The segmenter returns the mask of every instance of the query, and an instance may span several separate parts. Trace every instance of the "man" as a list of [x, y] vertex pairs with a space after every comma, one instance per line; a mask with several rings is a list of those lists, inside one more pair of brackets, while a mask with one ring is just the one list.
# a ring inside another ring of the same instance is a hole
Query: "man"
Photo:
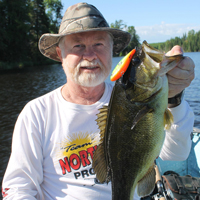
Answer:
[[[111, 200], [111, 184], [101, 184], [96, 180], [92, 165], [93, 155], [99, 141], [99, 131], [95, 120], [98, 109], [109, 102], [112, 89], [111, 85], [104, 82], [111, 69], [112, 51], [119, 52], [127, 46], [131, 38], [129, 33], [119, 30], [110, 28], [102, 15], [94, 6], [84, 3], [80, 3], [68, 8], [64, 16], [59, 30], [59, 34], [44, 34], [39, 41], [39, 46], [41, 53], [50, 58], [61, 62], [67, 77], [67, 83], [54, 91], [47, 94], [28, 103], [19, 116], [15, 128], [13, 136], [12, 152], [8, 166], [3, 181], [3, 193], [4, 199], [43, 199], [47, 200], [54, 199], [63, 199], [72, 200], [79, 199], [83, 200], [98, 199]], [[171, 129], [166, 134], [166, 139], [160, 157], [163, 159], [174, 159], [179, 160], [187, 158], [191, 146], [190, 135], [193, 125], [194, 117], [192, 112], [186, 101], [183, 100], [179, 106], [175, 100], [170, 106], [174, 117], [174, 123]], [[189, 58], [185, 58], [176, 68], [168, 73], [169, 83], [169, 96], [173, 97], [179, 93], [188, 86], [194, 77], [194, 62]], [[168, 54], [170, 55], [182, 53], [180, 47], [176, 46]], [[134, 199], [138, 198], [136, 193]]]

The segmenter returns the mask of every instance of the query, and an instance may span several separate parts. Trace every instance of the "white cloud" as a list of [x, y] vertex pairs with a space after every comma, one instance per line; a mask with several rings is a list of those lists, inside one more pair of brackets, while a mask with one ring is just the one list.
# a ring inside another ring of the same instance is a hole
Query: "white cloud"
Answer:
[[184, 34], [193, 29], [193, 30], [198, 31], [200, 30], [200, 25], [184, 24], [166, 24], [165, 22], [161, 22], [161, 24], [157, 24], [152, 26], [147, 26], [135, 27], [136, 31], [140, 38], [140, 42], [143, 42], [141, 41], [145, 40], [149, 43], [160, 42], [164, 42], [169, 39], [176, 37], [182, 37], [183, 35]]

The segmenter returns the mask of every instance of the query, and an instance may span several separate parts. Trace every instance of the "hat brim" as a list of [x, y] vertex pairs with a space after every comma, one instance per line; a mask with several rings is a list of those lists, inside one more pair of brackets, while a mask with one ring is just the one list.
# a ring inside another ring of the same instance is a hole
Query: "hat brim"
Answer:
[[44, 34], [42, 35], [39, 41], [39, 49], [42, 54], [47, 57], [53, 60], [61, 62], [60, 59], [57, 54], [56, 50], [56, 46], [58, 46], [58, 43], [61, 37], [72, 34], [77, 33], [93, 31], [105, 31], [111, 33], [113, 36], [113, 40], [114, 44], [113, 45], [113, 51], [114, 53], [118, 53], [122, 51], [129, 43], [131, 39], [131, 34], [125, 31], [108, 27], [103, 27], [99, 28], [94, 28], [85, 30], [81, 30], [77, 31], [69, 32], [61, 34], [48, 34], [50, 33]]

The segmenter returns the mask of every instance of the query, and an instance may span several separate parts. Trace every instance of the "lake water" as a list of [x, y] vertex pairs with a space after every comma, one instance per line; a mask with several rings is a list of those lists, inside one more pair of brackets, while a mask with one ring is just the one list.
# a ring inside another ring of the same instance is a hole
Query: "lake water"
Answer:
[[[11, 148], [11, 141], [13, 129], [16, 120], [20, 112], [24, 106], [27, 102], [48, 92], [62, 85], [66, 82], [66, 78], [61, 66], [62, 65], [57, 65], [38, 67], [34, 69], [30, 69], [22, 72], [14, 72], [4, 73], [0, 72], [0, 156], [1, 160], [0, 171], [0, 184], [5, 171], [10, 154]], [[200, 75], [200, 52], [193, 53], [185, 53], [185, 55], [191, 57], [194, 61], [196, 66], [195, 70], [196, 76], [190, 87], [187, 88], [185, 94], [185, 99], [187, 100], [194, 111], [195, 115], [195, 122], [194, 126], [200, 128], [200, 87], [199, 83]], [[113, 66], [114, 68], [121, 58], [113, 58]], [[105, 81], [109, 81], [109, 77], [108, 79]]]

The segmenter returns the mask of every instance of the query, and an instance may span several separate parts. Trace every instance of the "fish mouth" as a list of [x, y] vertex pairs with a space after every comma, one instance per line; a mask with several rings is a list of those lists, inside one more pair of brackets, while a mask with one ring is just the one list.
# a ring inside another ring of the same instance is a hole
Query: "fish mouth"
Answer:
[[[149, 45], [145, 40], [141, 46], [136, 48], [136, 51], [132, 58], [132, 59], [127, 70], [124, 74], [124, 76], [122, 76], [120, 81], [124, 89], [127, 89], [138, 83], [138, 72], [136, 71], [141, 71], [143, 74], [147, 72], [148, 75], [151, 79], [142, 79], [143, 82], [148, 82], [158, 74], [156, 73], [149, 67], [148, 66], [152, 65], [153, 66], [157, 69], [159, 67], [159, 63], [162, 61], [163, 57], [163, 53], [160, 53], [158, 50], [154, 49], [151, 47]], [[145, 69], [146, 70], [142, 70], [141, 64], [143, 65], [143, 69], [145, 65]], [[137, 72], [137, 76], [136, 74]]]
[[138, 85], [142, 86], [147, 85], [151, 85], [158, 76], [162, 76], [166, 74], [169, 70], [173, 69], [184, 57], [183, 55], [170, 56], [170, 57], [167, 56], [162, 52], [149, 45], [145, 40], [142, 45], [140, 47], [136, 48], [136, 51], [132, 58], [132, 59], [126, 71], [122, 77], [119, 80], [120, 83], [125, 90], [131, 87]]
[[136, 48], [136, 52], [131, 61], [128, 68], [124, 74], [119, 80], [120, 83], [125, 90], [133, 86], [136, 82], [135, 76], [137, 67], [139, 67], [141, 63], [142, 62], [140, 58], [142, 54], [143, 53], [141, 48]]

